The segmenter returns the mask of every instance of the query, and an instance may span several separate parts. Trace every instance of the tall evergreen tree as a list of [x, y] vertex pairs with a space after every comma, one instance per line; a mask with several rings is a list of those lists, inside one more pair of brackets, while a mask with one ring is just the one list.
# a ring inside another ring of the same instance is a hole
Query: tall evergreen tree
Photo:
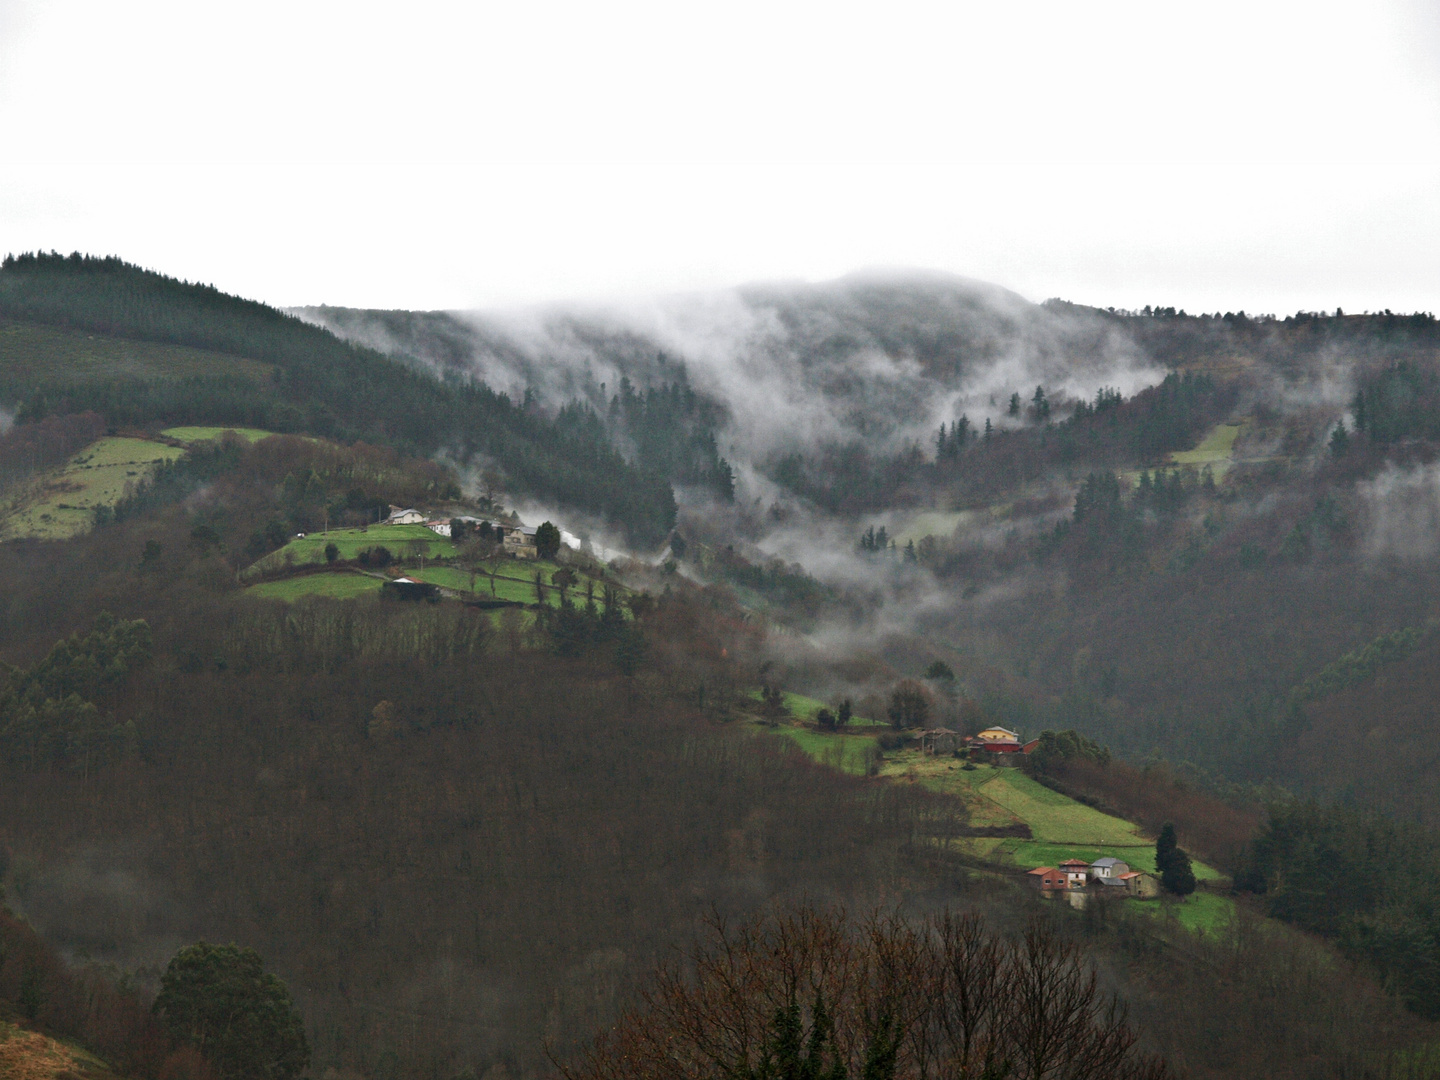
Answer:
[[1179, 896], [1184, 896], [1194, 892], [1196, 888], [1196, 881], [1188, 853], [1178, 847], [1174, 825], [1166, 822], [1157, 838], [1155, 862], [1157, 871], [1161, 874], [1161, 883], [1166, 892]]

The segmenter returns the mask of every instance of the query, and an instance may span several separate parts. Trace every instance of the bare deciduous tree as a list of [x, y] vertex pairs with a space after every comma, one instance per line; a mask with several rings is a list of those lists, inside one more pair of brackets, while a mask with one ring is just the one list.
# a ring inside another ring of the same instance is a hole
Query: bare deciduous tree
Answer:
[[631, 1010], [574, 1063], [561, 1067], [566, 1080], [837, 1080], [846, 1076], [872, 1080], [1159, 1080], [1172, 1075], [1162, 1059], [1139, 1054], [1122, 1003], [1103, 992], [1076, 945], [1061, 941], [1036, 922], [1015, 940], [992, 933], [977, 914], [950, 914], [919, 922], [885, 914], [854, 921], [842, 910], [805, 906], [730, 925], [719, 919], [710, 922], [710, 936], [683, 959], [661, 966], [639, 1009]]

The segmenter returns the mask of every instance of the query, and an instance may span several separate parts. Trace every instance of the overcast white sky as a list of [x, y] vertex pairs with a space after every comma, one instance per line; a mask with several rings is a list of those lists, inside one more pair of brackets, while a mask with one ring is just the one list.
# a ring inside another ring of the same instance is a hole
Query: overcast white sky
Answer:
[[1357, 3], [905, 2], [317, 3], [0, 0], [0, 249], [103, 252], [274, 303], [436, 308], [483, 306], [719, 286], [773, 278], [823, 279], [868, 266], [923, 266], [994, 280], [1037, 300], [1053, 295], [1105, 305], [1290, 311], [1305, 308], [1440, 310], [1440, 21], [1435, 0]]

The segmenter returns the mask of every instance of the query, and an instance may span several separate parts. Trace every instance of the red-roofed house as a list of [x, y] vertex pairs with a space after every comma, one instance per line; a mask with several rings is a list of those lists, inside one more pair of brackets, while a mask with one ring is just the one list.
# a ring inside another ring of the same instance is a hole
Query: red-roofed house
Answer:
[[1042, 893], [1049, 892], [1065, 891], [1068, 886], [1068, 880], [1066, 874], [1060, 870], [1048, 867], [1041, 867], [1028, 872], [1027, 877]]
[[1059, 870], [1065, 874], [1067, 879], [1068, 888], [1082, 888], [1087, 884], [1089, 864], [1083, 860], [1072, 858], [1059, 863]]

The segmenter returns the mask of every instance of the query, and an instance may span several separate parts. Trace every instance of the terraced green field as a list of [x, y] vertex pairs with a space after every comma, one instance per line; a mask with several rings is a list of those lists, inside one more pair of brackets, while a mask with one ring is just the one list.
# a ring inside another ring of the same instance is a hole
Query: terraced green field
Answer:
[[0, 540], [21, 538], [64, 539], [89, 531], [93, 522], [93, 508], [100, 505], [113, 506], [125, 493], [127, 485], [133, 485], [149, 475], [156, 464], [183, 456], [183, 449], [141, 439], [106, 436], [78, 453], [64, 465], [39, 478], [26, 489], [15, 508], [0, 523]]
[[796, 743], [809, 755], [816, 760], [854, 775], [864, 775], [875, 743], [873, 736], [844, 734], [829, 734], [796, 727], [782, 726], [770, 730]]
[[[482, 565], [490, 572], [476, 573], [473, 577], [467, 568], [455, 567], [427, 568], [423, 574], [416, 572], [424, 581], [484, 599], [488, 598], [530, 604], [538, 602], [533, 579], [537, 571], [543, 575], [545, 600], [552, 607], [560, 607], [559, 591], [550, 580], [559, 567], [547, 562], [498, 559]], [[586, 602], [586, 583], [592, 579], [580, 573], [579, 583], [567, 591], [572, 603], [583, 607]], [[604, 612], [603, 594], [604, 583], [601, 579], [593, 579], [595, 604], [599, 611]]]
[[[560, 605], [559, 591], [550, 581], [560, 567], [556, 563], [499, 558], [482, 565], [487, 572], [478, 572], [472, 576], [469, 569], [437, 563], [420, 568], [405, 567], [406, 576], [481, 599], [493, 598], [530, 606], [536, 603], [535, 572], [543, 574], [545, 599], [552, 608]], [[346, 599], [373, 593], [381, 587], [382, 580], [342, 565], [327, 573], [308, 573], [253, 585], [247, 591], [247, 595], [293, 601], [303, 596], [320, 595]], [[341, 558], [351, 557], [364, 547], [381, 546], [374, 538], [382, 531], [373, 527], [362, 535], [356, 530], [331, 531], [329, 542], [322, 536], [318, 537], [319, 560], [306, 547], [308, 563], [294, 565], [312, 565], [323, 562], [324, 543], [335, 542], [342, 550]], [[572, 603], [584, 606], [587, 576], [580, 575], [579, 585], [568, 590]], [[421, 526], [384, 527], [394, 531], [417, 530], [447, 545], [447, 541]], [[603, 612], [603, 581], [595, 580], [596, 607]], [[278, 551], [251, 568], [246, 574], [257, 576], [256, 567], [271, 565]], [[310, 538], [290, 544], [298, 551]], [[404, 553], [405, 548], [385, 543], [394, 552]], [[335, 539], [339, 535], [349, 535], [346, 545]], [[367, 537], [365, 542], [354, 541], [355, 534]], [[619, 588], [622, 599], [629, 591]]]
[[275, 599], [292, 602], [306, 596], [322, 596], [337, 599], [352, 599], [362, 596], [378, 594], [383, 583], [381, 579], [358, 573], [334, 572], [336, 573], [309, 574], [254, 585], [245, 590], [246, 595], [264, 599]]
[[339, 550], [338, 559], [354, 560], [362, 550], [384, 546], [393, 556], [404, 557], [423, 554], [425, 558], [452, 558], [457, 550], [451, 542], [421, 525], [376, 525], [362, 531], [358, 529], [332, 529], [327, 533], [312, 533], [301, 539], [295, 539], [251, 565], [241, 576], [254, 576], [292, 566], [316, 565], [325, 563], [325, 546], [333, 542]]
[[135, 341], [106, 335], [0, 318], [0, 383], [29, 388], [42, 385], [131, 378], [182, 378], [198, 376], [220, 376], [239, 377], [259, 382], [271, 379], [274, 365], [184, 346]]
[[159, 434], [187, 443], [217, 439], [226, 431], [230, 431], [253, 443], [270, 436], [273, 432], [253, 428], [209, 426], [180, 426], [165, 429]]

